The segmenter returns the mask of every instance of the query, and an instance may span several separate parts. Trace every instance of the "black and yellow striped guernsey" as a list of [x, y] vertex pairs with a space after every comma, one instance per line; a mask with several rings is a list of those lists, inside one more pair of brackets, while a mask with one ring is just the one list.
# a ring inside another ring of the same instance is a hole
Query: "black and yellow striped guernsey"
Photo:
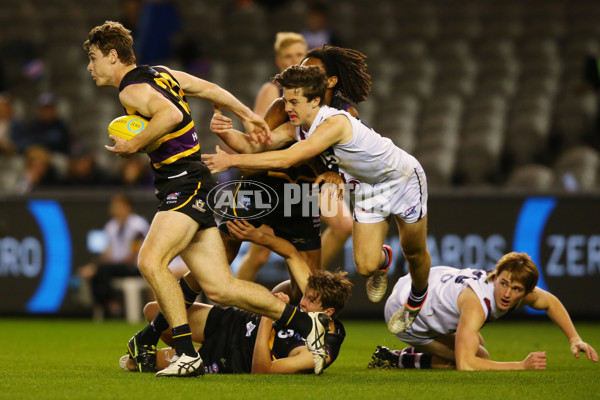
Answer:
[[201, 161], [200, 145], [187, 100], [176, 79], [164, 68], [143, 65], [137, 67], [126, 74], [119, 85], [119, 92], [129, 85], [145, 83], [149, 85], [171, 101], [183, 113], [183, 120], [175, 127], [173, 131], [156, 140], [161, 144], [155, 151], [148, 153], [153, 170], [157, 179], [174, 176], [188, 169], [190, 163]]

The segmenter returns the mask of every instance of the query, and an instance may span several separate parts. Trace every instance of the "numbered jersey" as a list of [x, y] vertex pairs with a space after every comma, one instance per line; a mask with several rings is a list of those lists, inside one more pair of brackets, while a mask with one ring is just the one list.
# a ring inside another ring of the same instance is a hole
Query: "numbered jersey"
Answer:
[[[428, 296], [423, 307], [412, 326], [405, 332], [401, 339], [405, 341], [412, 341], [411, 337], [418, 339], [429, 339], [425, 341], [410, 343], [414, 344], [425, 344], [440, 335], [456, 332], [460, 315], [457, 304], [458, 297], [463, 290], [470, 287], [478, 297], [488, 323], [504, 315], [507, 311], [502, 311], [497, 308], [494, 298], [494, 287], [493, 282], [486, 282], [487, 272], [483, 270], [467, 269], [458, 269], [450, 267], [434, 267], [430, 269]], [[406, 301], [410, 292], [411, 280], [409, 274], [398, 281], [386, 303], [385, 310], [386, 322], [390, 319], [394, 312], [400, 308]]]
[[149, 85], [170, 101], [179, 109], [183, 116], [182, 120], [174, 129], [157, 140], [160, 145], [155, 151], [148, 153], [151, 163], [156, 175], [167, 178], [178, 175], [187, 169], [190, 162], [200, 161], [200, 147], [187, 100], [176, 79], [165, 68], [143, 65], [137, 67], [129, 72], [123, 77], [119, 88], [120, 92], [129, 85], [145, 83]]
[[333, 170], [338, 167], [339, 171], [347, 182], [374, 184], [397, 181], [403, 176], [413, 174], [415, 158], [399, 148], [388, 138], [383, 137], [359, 120], [353, 117], [348, 112], [322, 105], [308, 132], [304, 132], [299, 126], [296, 131], [297, 141], [308, 139], [314, 132], [316, 128], [328, 118], [337, 115], [343, 115], [347, 117], [352, 125], [353, 135], [350, 142], [343, 144], [336, 144], [322, 154], [323, 161]]

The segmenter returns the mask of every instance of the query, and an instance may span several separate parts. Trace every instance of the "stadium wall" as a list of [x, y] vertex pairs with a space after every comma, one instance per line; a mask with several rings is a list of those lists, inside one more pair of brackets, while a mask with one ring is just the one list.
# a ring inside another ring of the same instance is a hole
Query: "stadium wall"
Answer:
[[[539, 284], [559, 297], [574, 317], [600, 318], [600, 296], [597, 289], [600, 285], [600, 217], [598, 210], [600, 195], [568, 195], [564, 194], [537, 196], [482, 193], [472, 194], [432, 194], [429, 200], [429, 222], [428, 243], [433, 265], [491, 269], [502, 254], [514, 250], [530, 254], [540, 269], [541, 275]], [[111, 193], [80, 193], [65, 192], [40, 194], [26, 197], [9, 197], [0, 199], [0, 315], [28, 315], [87, 316], [90, 310], [81, 305], [77, 280], [72, 277], [76, 268], [88, 262], [99, 249], [99, 234], [108, 219], [108, 204]], [[382, 317], [384, 303], [372, 304], [366, 298], [364, 278], [357, 275], [353, 266], [351, 239], [335, 263], [349, 272], [355, 285], [351, 299], [344, 313], [346, 317]], [[277, 256], [273, 256], [257, 277], [260, 282], [270, 287], [287, 278], [286, 268]], [[386, 241], [394, 250], [395, 259], [390, 271], [390, 286], [407, 271], [400, 249], [396, 230], [393, 226]], [[148, 193], [133, 194], [136, 211], [151, 220], [158, 202]], [[533, 310], [521, 310], [515, 315], [523, 315]]]

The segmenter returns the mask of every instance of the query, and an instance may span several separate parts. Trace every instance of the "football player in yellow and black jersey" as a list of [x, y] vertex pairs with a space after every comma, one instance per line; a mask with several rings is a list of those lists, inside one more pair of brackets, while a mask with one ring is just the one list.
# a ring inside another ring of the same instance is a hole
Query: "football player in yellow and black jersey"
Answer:
[[[310, 372], [313, 368], [313, 359], [297, 332], [291, 329], [282, 327], [270, 319], [232, 307], [228, 308], [200, 303], [195, 303], [187, 310], [195, 342], [202, 343], [199, 352], [204, 361], [206, 373], [243, 373], [286, 374]], [[346, 303], [351, 293], [351, 283], [344, 272], [317, 271], [311, 275], [308, 265], [293, 246], [287, 241], [259, 231], [243, 219], [227, 223], [233, 235], [240, 239], [263, 245], [284, 257], [301, 289], [303, 296], [299, 303], [299, 308], [305, 312], [316, 311], [323, 312], [332, 317], [330, 324], [330, 332], [326, 334], [327, 354], [325, 368], [335, 361], [345, 336], [344, 325], [336, 319]], [[165, 360], [173, 354], [173, 349], [159, 349], [156, 358], [156, 369], [160, 370], [169, 364]], [[120, 361], [122, 368], [133, 371], [137, 370], [135, 360], [126, 354]], [[150, 321], [158, 312], [158, 306], [154, 301], [145, 307], [146, 318]], [[166, 331], [162, 339], [168, 344], [172, 344], [172, 339]], [[286, 301], [290, 300], [286, 295], [280, 293], [276, 295]]]
[[161, 333], [171, 325], [177, 358], [156, 376], [189, 376], [203, 373], [202, 359], [193, 347], [182, 290], [166, 266], [178, 253], [210, 299], [221, 304], [232, 305], [282, 321], [303, 336], [314, 358], [315, 372], [321, 372], [326, 355], [323, 341], [330, 317], [322, 313], [303, 313], [272, 295], [266, 288], [244, 281], [236, 280], [229, 269], [223, 245], [205, 196], [214, 183], [200, 156], [200, 148], [186, 96], [205, 98], [218, 106], [230, 111], [241, 120], [248, 134], [257, 142], [268, 141], [269, 131], [265, 121], [225, 90], [214, 84], [182, 72], [163, 67], [137, 66], [130, 31], [117, 22], [107, 21], [102, 25], [92, 28], [83, 46], [89, 57], [87, 69], [98, 86], [113, 86], [119, 89], [119, 99], [128, 114], [138, 114], [149, 119], [148, 127], [129, 141], [114, 137], [114, 145], [105, 148], [120, 156], [129, 156], [150, 143], [157, 141], [161, 145], [149, 155], [155, 177], [155, 185], [160, 205], [138, 256], [138, 266], [142, 274], [152, 288], [162, 311], [151, 324], [132, 338], [128, 344], [128, 351], [132, 357], [142, 359], [153, 352]]

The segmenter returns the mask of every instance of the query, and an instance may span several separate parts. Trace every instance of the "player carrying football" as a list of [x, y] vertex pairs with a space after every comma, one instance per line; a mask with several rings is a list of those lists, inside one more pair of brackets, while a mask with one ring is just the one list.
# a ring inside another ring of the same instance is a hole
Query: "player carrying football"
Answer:
[[304, 313], [278, 299], [265, 288], [249, 282], [236, 280], [229, 269], [223, 244], [215, 224], [213, 213], [207, 205], [207, 195], [214, 183], [209, 171], [201, 160], [199, 144], [186, 96], [200, 97], [230, 111], [242, 121], [247, 132], [255, 141], [268, 140], [269, 130], [265, 122], [227, 91], [214, 84], [182, 72], [163, 67], [137, 66], [130, 32], [117, 22], [108, 21], [91, 30], [83, 46], [89, 57], [88, 71], [98, 86], [113, 86], [119, 88], [119, 99], [128, 114], [138, 114], [150, 120], [147, 127], [135, 137], [128, 141], [113, 136], [114, 146], [106, 146], [108, 150], [120, 156], [132, 155], [151, 142], [158, 141], [162, 144], [149, 155], [154, 173], [156, 191], [160, 204], [138, 257], [138, 267], [153, 290], [162, 311], [154, 321], [130, 340], [128, 350], [134, 359], [154, 350], [162, 332], [171, 326], [177, 357], [170, 366], [158, 372], [158, 376], [182, 376], [199, 374], [203, 369], [202, 360], [193, 346], [182, 291], [176, 280], [167, 268], [168, 263], [179, 254], [210, 299], [221, 304], [232, 305], [278, 320], [301, 334], [307, 341], [307, 345], [314, 356], [316, 374], [321, 372], [326, 355], [323, 341], [330, 318], [322, 313]]

